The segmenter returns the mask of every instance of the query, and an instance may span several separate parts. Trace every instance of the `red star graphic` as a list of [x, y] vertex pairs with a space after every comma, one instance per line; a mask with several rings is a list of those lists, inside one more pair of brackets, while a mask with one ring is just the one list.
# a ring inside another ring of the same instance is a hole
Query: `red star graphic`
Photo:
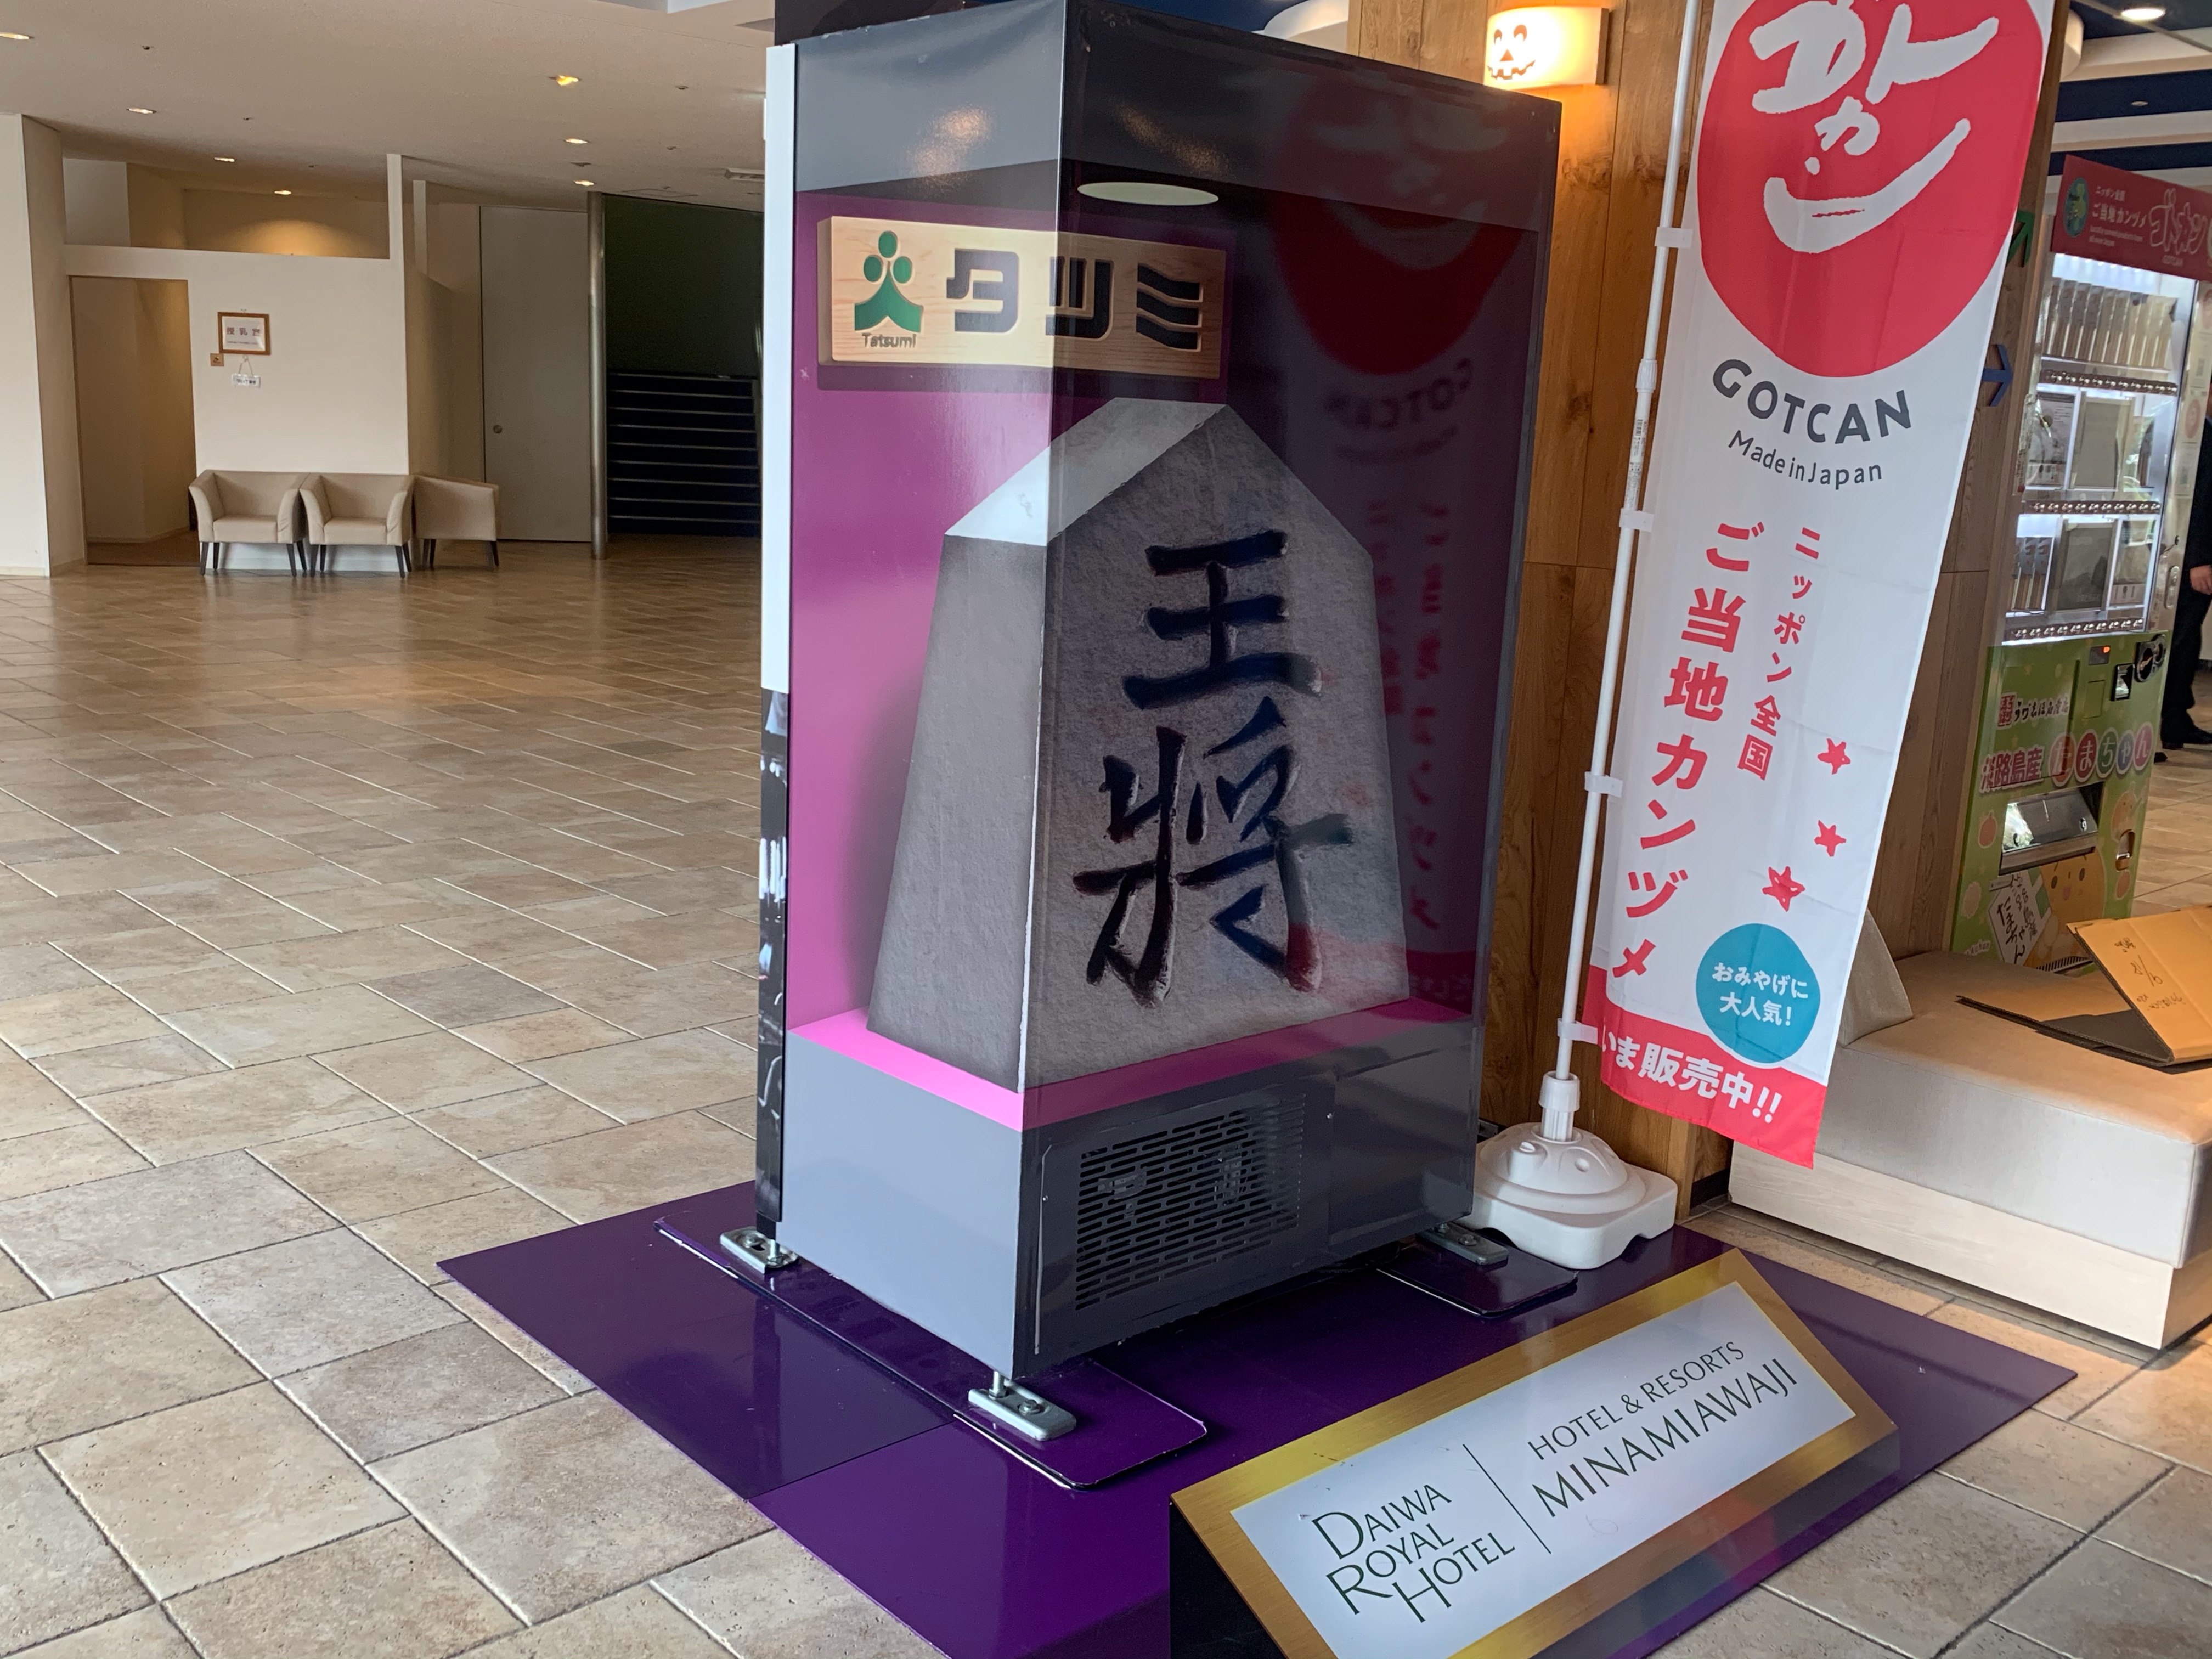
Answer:
[[1793, 900], [1806, 891], [1804, 884], [1793, 879], [1790, 868], [1786, 866], [1780, 870], [1769, 869], [1770, 882], [1761, 891], [1775, 898], [1786, 914]]
[[1819, 832], [1814, 839], [1831, 858], [1834, 857], [1837, 848], [1845, 843], [1846, 838], [1841, 836], [1833, 825], [1820, 822]]
[[1646, 939], [1638, 948], [1625, 949], [1622, 963], [1611, 970], [1613, 976], [1620, 977], [1631, 973], [1641, 975], [1646, 971], [1646, 964], [1654, 947], [1653, 942]]
[[1843, 766], [1850, 763], [1843, 742], [1832, 739], [1828, 741], [1824, 750], [1818, 757], [1820, 761], [1831, 766], [1832, 775], [1839, 773]]

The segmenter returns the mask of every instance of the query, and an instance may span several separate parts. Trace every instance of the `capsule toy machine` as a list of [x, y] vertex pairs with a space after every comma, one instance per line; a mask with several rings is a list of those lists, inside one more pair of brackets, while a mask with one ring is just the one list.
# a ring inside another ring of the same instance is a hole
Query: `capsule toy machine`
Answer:
[[2025, 392], [2010, 557], [1999, 562], [1951, 948], [2039, 968], [2078, 956], [2068, 923], [2131, 915], [2136, 859], [2157, 744], [2167, 650], [2212, 368], [2212, 319], [2207, 317], [2212, 197], [2073, 156], [2055, 186], [2043, 252], [2035, 356], [2021, 368]]
[[789, 436], [768, 463], [761, 1232], [841, 1282], [1010, 1379], [1466, 1213], [1469, 1202], [1487, 942], [1558, 112], [1545, 101], [1098, 0], [1011, 1], [800, 39], [771, 58], [769, 429]]

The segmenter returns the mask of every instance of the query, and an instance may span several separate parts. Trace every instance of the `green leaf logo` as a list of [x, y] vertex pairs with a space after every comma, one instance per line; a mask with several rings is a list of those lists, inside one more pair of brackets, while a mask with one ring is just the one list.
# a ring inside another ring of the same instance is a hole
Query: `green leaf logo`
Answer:
[[897, 252], [898, 239], [895, 232], [884, 231], [877, 239], [877, 252], [866, 256], [862, 264], [863, 278], [878, 284], [872, 296], [854, 307], [854, 328], [862, 333], [885, 321], [910, 334], [919, 334], [922, 320], [922, 309], [902, 291], [901, 285], [913, 279], [912, 259]]

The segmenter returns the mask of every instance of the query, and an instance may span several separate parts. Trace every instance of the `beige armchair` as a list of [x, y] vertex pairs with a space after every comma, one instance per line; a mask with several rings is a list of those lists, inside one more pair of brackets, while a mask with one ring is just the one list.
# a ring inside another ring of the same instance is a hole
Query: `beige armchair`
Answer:
[[299, 481], [299, 497], [306, 515], [306, 538], [309, 568], [326, 568], [332, 546], [354, 545], [392, 548], [403, 575], [410, 569], [409, 549], [414, 535], [411, 508], [413, 478], [408, 475], [325, 474], [307, 475]]
[[305, 555], [300, 525], [301, 477], [294, 473], [205, 470], [188, 486], [200, 544], [200, 566], [204, 572], [220, 569], [227, 548], [234, 544], [285, 545], [295, 571], [302, 567]]
[[440, 540], [477, 540], [486, 544], [490, 567], [499, 567], [497, 507], [498, 486], [489, 483], [419, 475], [415, 478], [412, 507], [418, 556], [421, 568], [434, 568]]

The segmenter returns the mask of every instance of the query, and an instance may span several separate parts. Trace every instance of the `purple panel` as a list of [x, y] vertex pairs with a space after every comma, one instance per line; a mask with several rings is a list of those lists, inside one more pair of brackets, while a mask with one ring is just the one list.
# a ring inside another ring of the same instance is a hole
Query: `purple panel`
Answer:
[[968, 1403], [969, 1392], [990, 1386], [991, 1369], [815, 1265], [802, 1261], [776, 1272], [767, 1284], [719, 1255], [714, 1239], [750, 1218], [740, 1214], [713, 1231], [688, 1233], [665, 1216], [657, 1229], [734, 1282], [740, 1293], [764, 1297], [864, 1356], [936, 1405], [1064, 1486], [1092, 1487], [1198, 1441], [1206, 1425], [1087, 1357], [1079, 1357], [1024, 1378], [1025, 1385], [1074, 1414], [1078, 1427], [1049, 1442], [1030, 1442]]
[[[1196, 1446], [1091, 1492], [1068, 1492], [1028, 1468], [768, 1301], [745, 1292], [653, 1229], [660, 1216], [709, 1237], [750, 1212], [748, 1190], [734, 1188], [486, 1251], [446, 1264], [457, 1278], [595, 1382], [954, 1659], [1164, 1659], [1168, 1651], [1167, 1515], [1170, 1492], [1722, 1253], [1723, 1245], [1680, 1229], [1590, 1273], [1569, 1294], [1505, 1318], [1482, 1319], [1375, 1271], [1348, 1265], [1113, 1347], [1097, 1357], [1123, 1376], [1206, 1421], [1212, 1431]], [[1771, 1283], [1899, 1425], [1898, 1472], [1620, 1653], [1620, 1659], [1647, 1653], [2068, 1380], [2066, 1370], [1773, 1263], [1757, 1262]]]
[[1424, 1240], [1407, 1249], [1381, 1267], [1389, 1276], [1487, 1319], [1516, 1314], [1570, 1291], [1577, 1281], [1577, 1273], [1516, 1249], [1506, 1261], [1494, 1267], [1482, 1267]]
[[720, 1227], [749, 1224], [753, 1216], [750, 1183], [698, 1196], [667, 1209], [623, 1215], [457, 1258], [440, 1265], [738, 1494], [748, 1498], [942, 1425], [945, 1416], [799, 1319], [721, 1281], [712, 1269], [653, 1230], [655, 1214], [719, 1218]]

